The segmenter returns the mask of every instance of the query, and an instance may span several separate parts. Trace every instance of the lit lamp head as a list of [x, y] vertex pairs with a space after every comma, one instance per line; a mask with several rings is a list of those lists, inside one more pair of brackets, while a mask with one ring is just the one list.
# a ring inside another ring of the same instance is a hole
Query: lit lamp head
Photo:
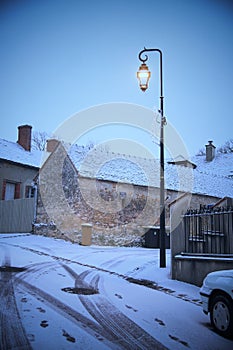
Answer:
[[137, 73], [137, 79], [138, 77], [140, 87], [142, 91], [146, 91], [148, 87], [148, 83], [151, 75], [151, 73], [148, 68], [148, 66], [144, 63], [142, 63]]

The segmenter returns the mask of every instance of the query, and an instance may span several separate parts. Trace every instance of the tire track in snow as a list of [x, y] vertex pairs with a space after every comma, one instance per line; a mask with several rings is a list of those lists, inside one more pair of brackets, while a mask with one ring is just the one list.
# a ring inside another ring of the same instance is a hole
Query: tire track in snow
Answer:
[[[79, 298], [83, 305], [89, 313], [109, 334], [112, 341], [122, 349], [131, 350], [144, 350], [153, 349], [164, 350], [166, 348], [148, 333], [126, 316], [103, 296], [97, 295], [93, 298], [89, 296], [78, 295]], [[64, 265], [64, 267], [67, 271], [75, 280], [75, 288], [85, 287], [93, 288], [98, 290], [100, 276], [96, 273], [89, 284], [83, 280], [93, 271], [88, 270], [80, 274], [76, 274], [70, 267]]]
[[[147, 288], [153, 289], [163, 293], [168, 294], [173, 297], [184, 300], [185, 301], [196, 305], [200, 307], [202, 304], [201, 300], [197, 299], [190, 298], [189, 296], [178, 293], [174, 290], [159, 285], [155, 282], [149, 280], [133, 278], [126, 275], [111, 271], [105, 268], [98, 267], [93, 265], [79, 262], [74, 260], [56, 256], [40, 251], [31, 248], [23, 247], [19, 245], [13, 244], [8, 244], [7, 242], [7, 245], [13, 246], [32, 252], [36, 254], [42, 255], [50, 257], [55, 260], [64, 263], [72, 263], [98, 271], [99, 271], [113, 275], [117, 276], [126, 280], [130, 283], [137, 284], [143, 286]], [[111, 262], [111, 260], [107, 262]], [[5, 242], [4, 245], [6, 244]]]
[[47, 304], [57, 312], [77, 325], [86, 332], [88, 333], [96, 339], [104, 343], [109, 347], [115, 349], [109, 341], [109, 334], [99, 325], [72, 308], [58, 299], [41, 289], [32, 285], [24, 280], [18, 279], [18, 282], [22, 289], [23, 289], [30, 294], [37, 298], [39, 297], [41, 301]]
[[[22, 324], [16, 303], [14, 291], [13, 280], [14, 273], [7, 269], [4, 271], [0, 271], [0, 294], [1, 302], [0, 325], [0, 349], [21, 349], [28, 350], [32, 348], [27, 338], [25, 330]], [[5, 255], [5, 261], [3, 261], [4, 266], [10, 268], [10, 257]]]

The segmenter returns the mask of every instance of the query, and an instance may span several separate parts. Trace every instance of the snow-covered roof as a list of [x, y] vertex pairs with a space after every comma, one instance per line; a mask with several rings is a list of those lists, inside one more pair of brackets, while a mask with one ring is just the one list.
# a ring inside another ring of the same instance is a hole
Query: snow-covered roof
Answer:
[[0, 159], [20, 164], [39, 168], [41, 163], [41, 159], [43, 152], [37, 150], [27, 151], [21, 146], [17, 143], [9, 141], [2, 139], [0, 139]]
[[212, 174], [216, 174], [228, 177], [233, 178], [233, 153], [220, 153], [218, 152], [213, 160], [209, 162], [207, 160], [206, 162], [206, 157], [205, 155], [192, 157], [191, 161], [196, 164], [198, 169], [203, 173]]
[[[114, 153], [98, 148], [91, 148], [88, 146], [80, 146], [75, 144], [68, 148], [68, 152], [69, 156], [76, 168], [82, 176], [118, 182], [135, 184], [135, 185], [159, 187], [160, 175], [160, 165], [159, 160]], [[204, 155], [192, 157], [191, 162], [197, 165], [196, 169], [165, 163], [165, 187], [172, 190], [204, 194], [214, 196], [221, 198], [226, 196], [233, 197], [233, 153], [223, 154], [225, 153], [217, 153], [215, 157], [211, 162], [207, 162]], [[2, 159], [24, 165], [40, 168], [42, 158], [46, 153], [37, 150], [27, 151], [17, 143], [0, 139], [0, 159]]]
[[[76, 145], [69, 148], [69, 155], [76, 168], [82, 176], [119, 182], [126, 182], [137, 185], [159, 187], [160, 175], [160, 165], [159, 160], [153, 159], [141, 158], [128, 155], [112, 153], [102, 149], [91, 149]], [[233, 179], [228, 177], [233, 169], [233, 154], [218, 154], [212, 162], [206, 162], [204, 157], [194, 157], [190, 161], [198, 166], [194, 169], [187, 167], [165, 163], [165, 187], [172, 190], [188, 192], [199, 194], [204, 194], [221, 198], [225, 196], [233, 197]]]

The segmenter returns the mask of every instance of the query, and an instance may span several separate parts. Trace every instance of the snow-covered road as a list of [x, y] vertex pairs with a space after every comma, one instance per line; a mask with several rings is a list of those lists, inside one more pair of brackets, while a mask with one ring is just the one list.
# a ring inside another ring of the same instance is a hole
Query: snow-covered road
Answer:
[[172, 281], [169, 277], [170, 265], [169, 250], [167, 254], [167, 269], [159, 269], [159, 251], [155, 249], [103, 247], [92, 246], [85, 247], [60, 240], [33, 235], [13, 234], [0, 234], [0, 301], [1, 315], [0, 321], [1, 337], [0, 349], [86, 349], [212, 349], [232, 349], [233, 342], [223, 338], [214, 333], [209, 324], [209, 319], [204, 315], [200, 306], [199, 288], [194, 286], [176, 281]]

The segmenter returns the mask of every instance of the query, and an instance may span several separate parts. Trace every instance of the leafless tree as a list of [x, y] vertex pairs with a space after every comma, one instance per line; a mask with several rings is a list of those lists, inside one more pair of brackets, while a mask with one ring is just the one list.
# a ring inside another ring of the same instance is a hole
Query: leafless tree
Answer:
[[98, 150], [100, 150], [104, 152], [110, 152], [110, 147], [108, 143], [104, 143], [100, 144], [97, 142], [93, 140], [89, 140], [85, 146], [91, 150], [91, 149], [98, 148]]
[[196, 156], [201, 156], [205, 155], [205, 150], [206, 149], [202, 148], [197, 152]]
[[233, 151], [233, 139], [229, 139], [231, 140], [226, 141], [224, 145], [221, 146], [217, 149], [218, 153], [232, 153]]
[[46, 132], [36, 131], [34, 133], [33, 131], [32, 142], [32, 148], [37, 150], [44, 151], [46, 147], [46, 143], [49, 138], [49, 136]]
[[[217, 153], [220, 153], [224, 154], [229, 153], [233, 153], [233, 139], [230, 139], [227, 141], [221, 146], [217, 148]], [[203, 148], [201, 148], [197, 153], [196, 155], [198, 156], [202, 156], [205, 155], [205, 149]]]

